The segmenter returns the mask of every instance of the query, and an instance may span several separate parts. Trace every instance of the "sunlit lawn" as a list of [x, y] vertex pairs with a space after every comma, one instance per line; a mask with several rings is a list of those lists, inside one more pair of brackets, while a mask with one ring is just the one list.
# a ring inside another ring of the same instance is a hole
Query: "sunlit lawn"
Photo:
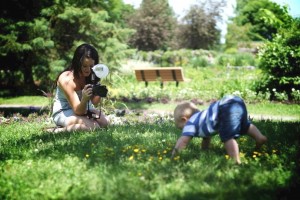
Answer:
[[28, 96], [10, 97], [0, 97], [0, 106], [1, 104], [10, 105], [21, 105], [38, 106], [45, 106], [49, 105], [49, 99], [48, 99], [41, 94], [40, 96]]
[[[173, 125], [172, 119], [167, 117], [141, 115], [121, 118], [114, 118], [115, 124], [104, 130], [84, 132], [51, 134], [43, 131], [42, 127], [48, 126], [47, 118], [34, 116], [7, 119], [6, 123], [2, 122], [0, 128], [0, 165], [1, 169], [0, 178], [0, 199], [7, 199], [273, 199], [279, 197], [290, 197], [297, 189], [299, 178], [297, 172], [299, 165], [299, 154], [297, 158], [299, 147], [299, 138], [300, 122], [270, 121], [255, 121], [255, 123], [269, 139], [268, 145], [261, 151], [253, 151], [254, 142], [247, 137], [242, 137], [238, 140], [241, 149], [242, 165], [238, 166], [234, 164], [228, 159], [218, 136], [213, 138], [212, 148], [206, 152], [199, 149], [201, 139], [194, 139], [189, 147], [173, 160], [170, 159], [170, 153], [180, 133]], [[117, 121], [124, 123], [117, 126]]]
[[[248, 91], [249, 84], [256, 75], [257, 71], [249, 71], [229, 72], [222, 69], [190, 69], [186, 71], [186, 76], [195, 81], [188, 83], [181, 83], [177, 89], [174, 85], [167, 85], [162, 91], [157, 83], [153, 83], [146, 89], [143, 83], [137, 83], [133, 76], [123, 77], [113, 77], [116, 85], [112, 84], [110, 90], [112, 97], [121, 95], [127, 96], [129, 100], [133, 97], [153, 97], [158, 100], [153, 103], [116, 101], [109, 98], [105, 100], [103, 110], [112, 118], [112, 124], [108, 129], [93, 131], [52, 134], [44, 131], [45, 127], [53, 126], [48, 115], [39, 116], [32, 114], [25, 118], [17, 114], [10, 117], [0, 117], [0, 199], [123, 199], [235, 199], [300, 199], [296, 193], [300, 186], [299, 163], [300, 104], [290, 104], [267, 101]], [[172, 112], [176, 105], [178, 98], [189, 99], [196, 97], [204, 103], [198, 105], [201, 110], [207, 108], [210, 99], [218, 97], [225, 92], [239, 92], [245, 96], [250, 117], [257, 116], [263, 116], [254, 118], [254, 122], [269, 139], [268, 144], [260, 151], [254, 151], [254, 142], [247, 137], [242, 137], [238, 139], [241, 151], [242, 165], [237, 166], [229, 159], [218, 136], [213, 138], [211, 150], [205, 151], [199, 149], [201, 139], [195, 138], [186, 150], [172, 160], [170, 159], [171, 151], [180, 133], [173, 125]], [[51, 100], [42, 95], [34, 97], [0, 98], [0, 104], [11, 104], [49, 107]], [[115, 108], [126, 109], [128, 113], [123, 117], [116, 117], [113, 112]], [[161, 99], [168, 97], [173, 100], [163, 103]], [[156, 113], [167, 113], [167, 115], [161, 115]]]

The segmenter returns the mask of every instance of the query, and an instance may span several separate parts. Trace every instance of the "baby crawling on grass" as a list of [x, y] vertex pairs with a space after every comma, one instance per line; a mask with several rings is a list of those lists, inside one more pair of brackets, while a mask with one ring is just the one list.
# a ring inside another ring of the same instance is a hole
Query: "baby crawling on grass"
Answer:
[[176, 127], [182, 130], [182, 135], [177, 141], [172, 153], [172, 158], [181, 150], [186, 147], [193, 137], [199, 137], [203, 138], [201, 148], [205, 149], [209, 148], [211, 136], [215, 135], [218, 133], [223, 143], [227, 153], [237, 164], [241, 163], [238, 144], [235, 139], [245, 134], [248, 135], [256, 141], [256, 148], [259, 149], [263, 144], [267, 142], [267, 138], [261, 133], [255, 125], [251, 123], [248, 117], [246, 106], [243, 100], [239, 96], [228, 95], [213, 103], [205, 110], [201, 111], [191, 102], [185, 102], [178, 105], [177, 106], [174, 111], [174, 118]]

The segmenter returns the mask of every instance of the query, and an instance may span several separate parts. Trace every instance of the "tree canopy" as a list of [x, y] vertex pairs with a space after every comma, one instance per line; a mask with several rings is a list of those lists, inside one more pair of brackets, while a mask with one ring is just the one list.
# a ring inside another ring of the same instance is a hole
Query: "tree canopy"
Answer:
[[[236, 34], [243, 35], [244, 40], [258, 41], [271, 40], [278, 32], [278, 26], [274, 23], [268, 23], [268, 20], [272, 19], [276, 19], [278, 23], [288, 23], [289, 19], [289, 16], [286, 11], [287, 7], [283, 7], [269, 0], [237, 0], [236, 15], [231, 22], [236, 25], [230, 25], [228, 31], [227, 39], [229, 43], [233, 42], [234, 38], [236, 38]], [[241, 31], [237, 31], [236, 27], [240, 27]], [[232, 27], [235, 30], [231, 30]], [[245, 32], [246, 28], [248, 30]], [[241, 32], [241, 34], [238, 33]]]
[[134, 47], [140, 50], [151, 51], [151, 50], [164, 49], [166, 48], [174, 36], [174, 32], [176, 25], [176, 19], [173, 11], [169, 5], [168, 0], [143, 0], [139, 9], [134, 13], [128, 17], [128, 24], [130, 28], [136, 30], [136, 33], [131, 37], [130, 44]]
[[209, 49], [214, 47], [220, 43], [220, 39], [221, 31], [217, 26], [217, 22], [221, 20], [221, 12], [224, 5], [224, 1], [205, 1], [207, 2], [197, 4], [191, 6], [187, 13], [184, 17], [181, 24], [179, 26], [179, 33], [181, 45], [180, 46], [181, 48], [198, 49], [202, 48], [203, 49]]

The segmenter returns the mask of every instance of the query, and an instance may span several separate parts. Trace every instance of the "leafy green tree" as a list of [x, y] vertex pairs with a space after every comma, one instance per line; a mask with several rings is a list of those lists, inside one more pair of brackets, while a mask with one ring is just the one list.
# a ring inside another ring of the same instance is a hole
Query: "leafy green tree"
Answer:
[[221, 20], [221, 9], [224, 5], [224, 1], [207, 1], [204, 3], [197, 4], [191, 6], [188, 12], [184, 17], [179, 27], [179, 31], [180, 45], [181, 48], [196, 49], [209, 49], [214, 47], [220, 43], [220, 36], [221, 30], [217, 29], [217, 24], [218, 20]]
[[128, 17], [128, 23], [127, 21], [129, 27], [136, 30], [136, 33], [131, 37], [130, 42], [131, 45], [139, 50], [150, 51], [161, 49], [166, 49], [174, 36], [174, 32], [176, 25], [176, 19], [172, 10], [169, 5], [167, 0], [143, 0], [139, 9], [135, 13]]
[[235, 18], [235, 23], [239, 26], [243, 26], [249, 24], [251, 24], [250, 34], [249, 32], [248, 34], [252, 41], [266, 40], [264, 39], [271, 40], [278, 31], [277, 26], [273, 23], [266, 23], [266, 19], [267, 19], [269, 14], [272, 13], [272, 15], [276, 16], [277, 20], [285, 23], [288, 19], [284, 9], [281, 8], [281, 6], [269, 0], [237, 0], [237, 14]]

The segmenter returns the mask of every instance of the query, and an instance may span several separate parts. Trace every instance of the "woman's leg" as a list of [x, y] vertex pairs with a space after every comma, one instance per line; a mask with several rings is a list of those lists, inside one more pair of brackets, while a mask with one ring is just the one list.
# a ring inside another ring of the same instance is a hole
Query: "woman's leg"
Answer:
[[67, 131], [82, 130], [91, 130], [96, 128], [100, 128], [100, 126], [96, 120], [92, 119], [90, 119], [86, 116], [69, 116], [71, 117], [67, 117], [66, 122], [67, 125], [66, 128]]
[[60, 128], [56, 128], [54, 131], [54, 133], [63, 132], [61, 131], [66, 131], [71, 132], [69, 131], [86, 130], [92, 130], [96, 128], [100, 128], [100, 127], [97, 121], [93, 119], [90, 119], [85, 116], [69, 116], [71, 117], [67, 117], [64, 119], [66, 125]]
[[101, 114], [100, 118], [96, 120], [100, 127], [102, 128], [106, 128], [109, 124], [109, 120], [105, 115], [101, 113]]
[[[65, 110], [61, 112], [56, 116], [54, 117], [54, 121], [56, 125], [63, 127], [61, 128], [56, 128], [54, 132], [68, 131], [85, 130], [91, 130], [96, 128], [100, 128], [100, 126], [97, 120], [93, 119], [90, 119], [86, 116], [81, 116], [75, 115], [73, 111], [70, 108], [69, 110]], [[102, 120], [101, 123], [105, 123], [105, 117], [101, 117], [100, 120]]]

